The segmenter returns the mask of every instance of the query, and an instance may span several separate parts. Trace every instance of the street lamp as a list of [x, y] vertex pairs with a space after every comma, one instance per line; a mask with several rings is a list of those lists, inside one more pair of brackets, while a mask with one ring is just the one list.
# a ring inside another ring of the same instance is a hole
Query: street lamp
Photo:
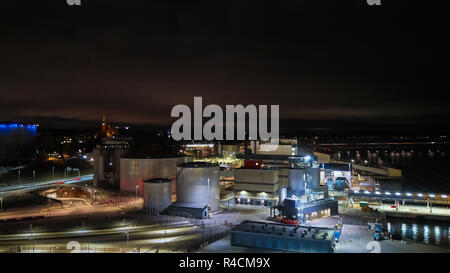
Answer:
[[136, 188], [136, 200], [137, 202], [137, 197], [139, 185], [137, 185]]
[[126, 234], [127, 242], [127, 250], [128, 252], [129, 244], [129, 232], [123, 232]]
[[207, 196], [207, 207], [208, 209], [209, 202], [210, 188], [210, 178], [207, 179], [208, 185], [207, 191], [208, 189]]
[[33, 248], [33, 254], [34, 252], [34, 241], [32, 235], [32, 224], [30, 224], [30, 238], [32, 242]]

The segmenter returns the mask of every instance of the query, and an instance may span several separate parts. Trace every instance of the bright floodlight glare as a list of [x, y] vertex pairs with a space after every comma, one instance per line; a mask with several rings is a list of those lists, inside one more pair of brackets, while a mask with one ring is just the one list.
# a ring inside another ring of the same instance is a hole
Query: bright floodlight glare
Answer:
[[378, 191], [376, 191], [375, 194], [380, 195], [378, 194], [382, 194]]
[[430, 197], [433, 198], [436, 196], [433, 194], [429, 194]]
[[363, 192], [366, 194], [370, 194], [370, 192], [366, 190], [366, 191]]
[[405, 194], [408, 196], [412, 196], [412, 194], [410, 193]]
[[386, 195], [390, 195], [392, 193], [388, 192], [385, 192]]
[[402, 194], [398, 192], [394, 193], [398, 196], [400, 196]]
[[418, 197], [423, 197], [423, 194], [420, 193], [416, 195], [420, 196]]
[[357, 190], [355, 190], [354, 193], [359, 193], [359, 191]]
[[441, 195], [442, 198], [447, 198], [447, 195]]

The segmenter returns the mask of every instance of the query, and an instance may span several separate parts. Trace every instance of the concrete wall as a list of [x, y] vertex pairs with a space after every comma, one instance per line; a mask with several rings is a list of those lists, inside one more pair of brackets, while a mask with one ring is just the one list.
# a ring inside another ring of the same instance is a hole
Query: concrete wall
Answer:
[[303, 252], [316, 253], [329, 253], [334, 252], [332, 246], [332, 242], [329, 240], [307, 239], [288, 237], [280, 236], [269, 234], [245, 232], [241, 231], [232, 231], [231, 236], [231, 245], [238, 246], [262, 248], [273, 249], [285, 251]]

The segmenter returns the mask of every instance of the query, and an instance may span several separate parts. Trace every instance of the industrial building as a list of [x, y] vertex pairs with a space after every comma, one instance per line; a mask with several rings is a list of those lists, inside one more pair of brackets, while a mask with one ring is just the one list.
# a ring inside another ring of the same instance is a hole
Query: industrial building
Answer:
[[315, 218], [330, 216], [338, 214], [338, 205], [337, 201], [329, 197], [328, 192], [328, 187], [320, 184], [320, 169], [316, 161], [312, 160], [309, 164], [292, 164], [291, 168], [288, 171], [288, 187], [284, 187], [280, 189], [278, 210], [282, 212], [282, 222], [298, 224], [298, 221], [305, 222]]
[[[279, 190], [283, 187], [289, 188], [297, 196], [304, 194], [307, 182], [313, 188], [320, 186], [320, 170], [317, 164], [313, 165], [310, 164], [316, 160], [315, 156], [305, 155], [300, 156], [282, 155], [256, 154], [258, 155], [238, 155], [239, 158], [245, 159], [243, 167], [235, 169], [234, 178], [234, 185], [235, 203], [245, 205], [270, 206], [268, 207], [276, 206], [279, 201]], [[297, 183], [293, 183], [296, 178]]]
[[329, 228], [324, 228], [305, 226], [295, 226], [283, 224], [249, 221], [244, 221], [232, 230], [231, 235], [231, 245], [236, 246], [263, 248], [293, 252], [314, 253], [330, 253], [334, 252], [334, 230]]
[[154, 178], [152, 179], [144, 180], [143, 194], [144, 204], [144, 212], [151, 214], [159, 214], [172, 204], [172, 180], [165, 178]]
[[321, 165], [324, 171], [324, 177], [327, 185], [330, 190], [343, 191], [344, 189], [351, 188], [352, 172], [352, 163], [345, 164], [337, 163], [326, 163]]
[[[278, 178], [278, 170], [274, 169], [251, 168], [240, 168], [235, 170], [234, 177], [234, 181], [235, 203], [238, 204], [248, 205], [269, 206], [269, 207], [275, 205], [279, 187]], [[247, 167], [249, 164], [247, 161]], [[255, 164], [259, 164], [257, 161]]]
[[318, 162], [318, 157], [311, 154], [305, 154], [303, 153], [295, 155], [281, 154], [262, 154], [238, 155], [237, 157], [245, 160], [243, 168], [235, 169], [234, 184], [235, 204], [248, 205], [267, 206], [271, 207], [271, 217], [277, 209], [282, 218], [282, 221], [286, 223], [294, 223], [305, 222], [316, 217], [324, 217], [338, 214], [338, 210], [337, 201], [329, 197], [328, 191], [328, 187], [324, 184], [325, 172]]
[[183, 217], [192, 218], [202, 219], [207, 217], [208, 215], [208, 207], [206, 203], [194, 203], [180, 202], [176, 202], [169, 206], [166, 210], [167, 214], [175, 216], [179, 216]]
[[120, 158], [120, 191], [125, 192], [136, 193], [141, 196], [143, 192], [144, 180], [155, 178], [166, 178], [172, 180], [172, 193], [174, 194], [176, 191], [177, 165], [181, 164], [192, 160], [188, 157], [170, 156], [153, 157], [147, 156], [133, 156], [129, 155]]

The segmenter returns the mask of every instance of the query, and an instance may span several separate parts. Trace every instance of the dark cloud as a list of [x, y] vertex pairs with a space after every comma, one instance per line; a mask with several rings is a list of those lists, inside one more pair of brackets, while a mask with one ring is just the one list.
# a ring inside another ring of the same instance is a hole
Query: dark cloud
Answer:
[[383, 2], [382, 7], [368, 7], [363, 0], [341, 1], [137, 1], [82, 1], [82, 7], [69, 7], [62, 1], [34, 1], [28, 6], [10, 3], [2, 8], [0, 46], [0, 119], [21, 119], [52, 117], [87, 120], [98, 120], [104, 113], [113, 120], [134, 123], [169, 124], [171, 106], [178, 104], [192, 104], [194, 96], [203, 96], [205, 104], [280, 104], [281, 118], [292, 121], [342, 121], [358, 119], [378, 123], [382, 120], [408, 124], [415, 120], [438, 121], [450, 114], [443, 97], [449, 90], [446, 78], [448, 56], [446, 36], [448, 19], [438, 5], [412, 1]]

